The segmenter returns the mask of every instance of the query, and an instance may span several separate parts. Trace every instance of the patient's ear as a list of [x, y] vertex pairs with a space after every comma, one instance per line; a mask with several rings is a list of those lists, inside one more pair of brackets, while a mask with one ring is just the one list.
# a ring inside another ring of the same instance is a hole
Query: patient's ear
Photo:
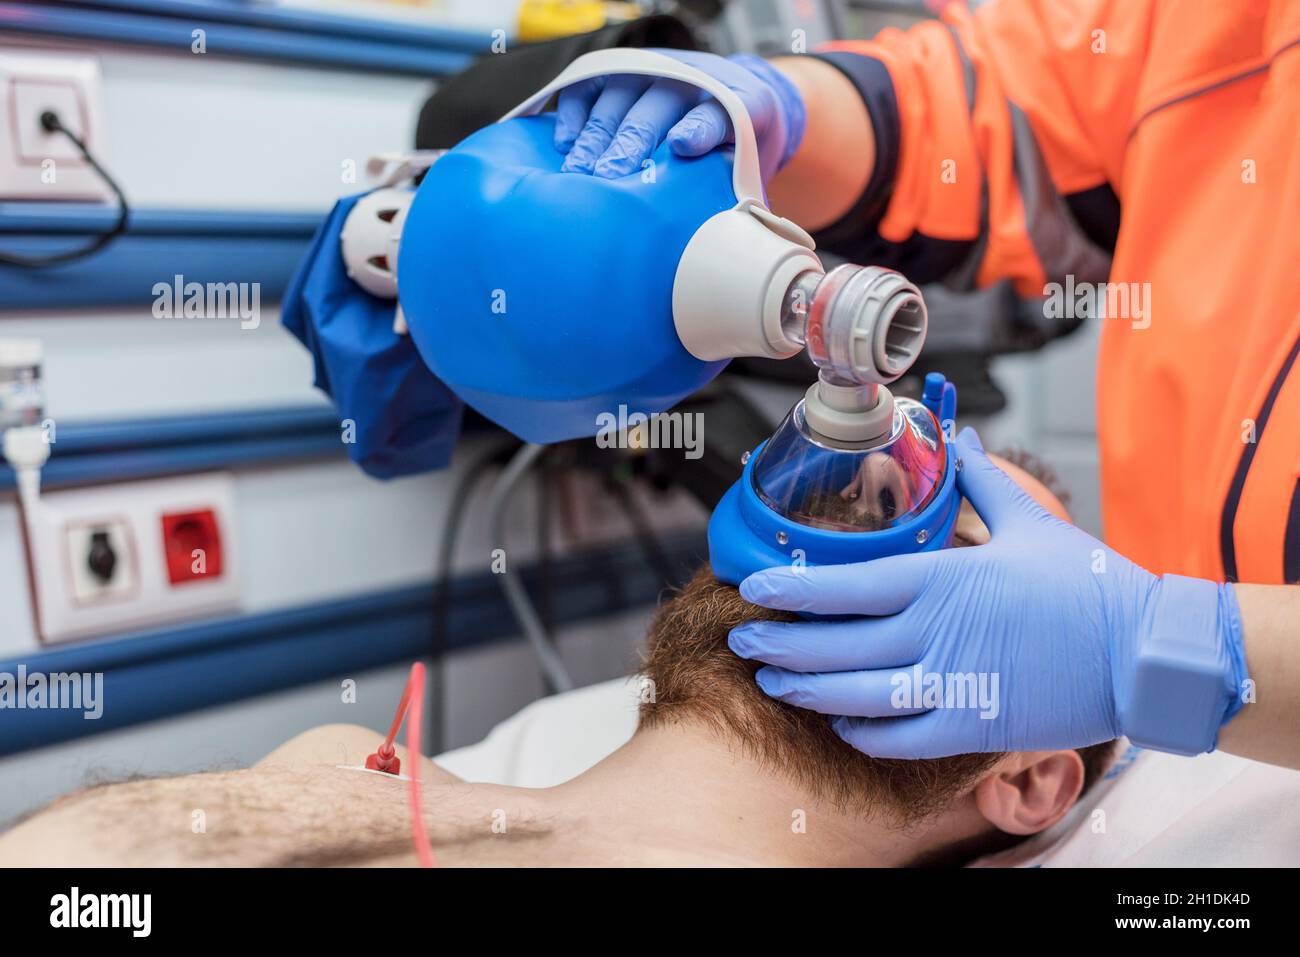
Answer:
[[1061, 819], [1075, 803], [1083, 787], [1084, 765], [1078, 753], [1072, 750], [1024, 752], [1008, 754], [992, 773], [976, 786], [973, 793], [978, 810], [992, 824], [1004, 832], [1019, 835], [1030, 835], [1046, 829]]

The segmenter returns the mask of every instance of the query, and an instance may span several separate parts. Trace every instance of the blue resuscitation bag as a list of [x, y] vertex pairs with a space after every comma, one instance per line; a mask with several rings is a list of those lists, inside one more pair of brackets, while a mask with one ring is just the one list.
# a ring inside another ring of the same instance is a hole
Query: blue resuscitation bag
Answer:
[[736, 205], [730, 151], [717, 151], [696, 159], [679, 158], [662, 144], [644, 169], [614, 180], [559, 171], [565, 157], [553, 146], [554, 114], [512, 118], [476, 132], [436, 162], [419, 188], [405, 221], [397, 268], [399, 292], [411, 335], [433, 371], [474, 409], [526, 440], [545, 443], [597, 434], [602, 413], [652, 414], [668, 409], [715, 377], [726, 362], [698, 360], [684, 348], [673, 325], [673, 284], [681, 254], [702, 222]]
[[351, 459], [371, 476], [384, 479], [442, 468], [448, 464], [459, 432], [463, 409], [461, 401], [428, 369], [410, 338], [393, 331], [395, 303], [366, 293], [348, 277], [340, 251], [340, 234], [348, 214], [360, 196], [341, 199], [315, 233], [310, 249], [282, 299], [281, 321], [313, 354], [316, 386], [333, 398], [342, 423], [345, 446]]
[[[663, 412], [713, 379], [734, 355], [788, 356], [799, 350], [782, 335], [772, 301], [805, 269], [821, 270], [806, 233], [766, 210], [754, 133], [739, 97], [718, 81], [671, 58], [651, 51], [611, 50], [585, 55], [504, 119], [471, 135], [432, 164], [401, 220], [394, 284], [410, 339], [392, 331], [393, 306], [352, 284], [339, 249], [340, 233], [357, 197], [339, 203], [322, 229], [286, 300], [283, 322], [314, 352], [318, 384], [333, 396], [342, 415], [357, 420], [359, 442], [352, 455], [370, 474], [395, 475], [443, 465], [458, 418], [457, 397], [522, 439], [542, 444], [598, 434], [610, 420]], [[554, 146], [554, 114], [534, 115], [561, 86], [586, 78], [627, 72], [685, 80], [702, 87], [725, 104], [737, 130], [737, 146], [693, 158], [678, 157], [663, 143], [641, 170], [613, 180], [560, 171], [565, 156]]]

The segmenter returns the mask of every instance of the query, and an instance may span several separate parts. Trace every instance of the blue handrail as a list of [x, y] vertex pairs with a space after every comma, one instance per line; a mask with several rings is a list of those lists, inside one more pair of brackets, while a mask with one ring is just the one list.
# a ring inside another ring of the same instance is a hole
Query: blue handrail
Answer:
[[[188, 472], [337, 457], [345, 455], [336, 414], [332, 406], [315, 405], [93, 422], [56, 423], [55, 441], [51, 447], [51, 457], [42, 470], [42, 487], [50, 488], [93, 483], [121, 481]], [[0, 490], [13, 489], [15, 482], [13, 471], [0, 458]]]
[[191, 56], [196, 30], [202, 30], [204, 54], [317, 65], [329, 68], [424, 76], [450, 75], [465, 69], [477, 55], [490, 53], [493, 41], [491, 34], [413, 26], [399, 31], [393, 24], [359, 19], [204, 2], [174, 4], [85, 2], [75, 3], [7, 3], [0, 6], [0, 35], [8, 32], [154, 47]]
[[485, 31], [435, 26], [407, 20], [399, 21], [375, 17], [365, 17], [235, 0], [53, 0], [60, 6], [95, 7], [126, 14], [143, 14], [184, 19], [190, 21], [201, 20], [277, 29], [298, 33], [368, 38], [408, 46], [486, 54], [491, 38]]

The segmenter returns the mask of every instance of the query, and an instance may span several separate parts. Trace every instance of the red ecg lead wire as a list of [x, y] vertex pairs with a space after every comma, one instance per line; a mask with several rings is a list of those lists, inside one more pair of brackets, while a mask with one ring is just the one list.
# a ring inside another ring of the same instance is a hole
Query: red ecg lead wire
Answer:
[[408, 790], [413, 845], [421, 867], [437, 866], [421, 813], [420, 775], [421, 737], [425, 671], [423, 663], [417, 661], [412, 665], [404, 691], [385, 741], [376, 752], [368, 756], [365, 762], [366, 768], [396, 775], [400, 773], [400, 760], [396, 755], [393, 744], [404, 718], [409, 716], [407, 727], [408, 774], [410, 785]]
[[429, 841], [422, 814], [420, 785], [421, 769], [419, 759], [421, 755], [421, 735], [425, 672], [423, 662], [413, 663], [408, 683], [410, 716], [407, 726], [407, 743], [408, 755], [412, 763], [409, 793], [410, 798], [412, 839], [420, 866], [428, 868], [437, 866], [435, 858]]
[[393, 720], [384, 742], [375, 753], [368, 756], [364, 764], [367, 769], [381, 771], [395, 775], [400, 774], [401, 764], [400, 759], [396, 757], [393, 744], [406, 714], [411, 697], [414, 672], [413, 668], [405, 687]]

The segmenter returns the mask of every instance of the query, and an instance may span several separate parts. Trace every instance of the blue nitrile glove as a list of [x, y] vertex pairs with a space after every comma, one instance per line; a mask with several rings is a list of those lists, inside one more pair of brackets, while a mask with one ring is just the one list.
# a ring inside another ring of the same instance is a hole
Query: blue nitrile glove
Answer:
[[[721, 104], [698, 88], [682, 82], [630, 75], [616, 75], [583, 81], [560, 91], [556, 109], [555, 146], [567, 155], [561, 171], [587, 173], [610, 179], [636, 172], [666, 138], [675, 154], [696, 157], [734, 139], [730, 121]], [[660, 49], [657, 52], [673, 57], [722, 81], [740, 97], [747, 109], [757, 137], [761, 171], [765, 183], [790, 159], [800, 143], [805, 123], [804, 103], [793, 83], [763, 59], [751, 54], [738, 54], [728, 58], [702, 52]]]
[[[974, 431], [967, 429], [958, 437], [959, 487], [990, 529], [991, 541], [984, 545], [896, 556], [854, 565], [769, 569], [753, 574], [740, 585], [743, 598], [763, 606], [819, 615], [870, 616], [826, 621], [748, 623], [732, 630], [729, 645], [738, 655], [767, 663], [756, 677], [765, 693], [790, 704], [832, 715], [835, 731], [855, 748], [874, 756], [916, 759], [974, 752], [1078, 748], [1128, 734], [1136, 743], [1189, 754], [1213, 748], [1220, 725], [1237, 713], [1246, 670], [1234, 587], [1175, 576], [1155, 577], [1089, 535], [1048, 513], [987, 458]], [[926, 688], [939, 690], [939, 698], [925, 699]]]

